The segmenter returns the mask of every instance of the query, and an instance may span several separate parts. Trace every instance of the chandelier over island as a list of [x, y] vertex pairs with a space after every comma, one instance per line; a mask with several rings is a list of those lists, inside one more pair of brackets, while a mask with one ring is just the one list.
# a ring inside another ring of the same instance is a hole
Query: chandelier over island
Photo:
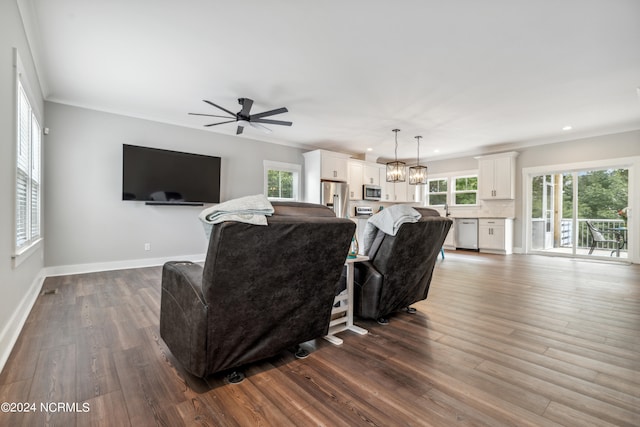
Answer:
[[423, 136], [416, 136], [417, 144], [417, 155], [416, 166], [409, 167], [409, 184], [415, 185], [422, 184], [427, 184], [427, 179], [428, 175], [426, 166], [422, 166], [419, 164], [420, 158], [419, 154], [420, 140]]
[[406, 164], [397, 160], [397, 148], [398, 146], [397, 135], [400, 129], [392, 129], [395, 134], [395, 161], [386, 163], [386, 182], [406, 182]]

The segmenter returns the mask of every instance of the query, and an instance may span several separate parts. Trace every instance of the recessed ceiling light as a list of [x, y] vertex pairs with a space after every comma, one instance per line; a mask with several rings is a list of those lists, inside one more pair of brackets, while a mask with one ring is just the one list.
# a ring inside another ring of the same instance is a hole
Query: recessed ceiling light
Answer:
[[567, 131], [572, 130], [572, 126], [568, 125], [566, 127], [565, 125], [562, 129], [563, 131]]
[[373, 151], [373, 148], [369, 147], [365, 150], [367, 150], [369, 152]]
[[438, 153], [441, 151], [439, 149], [435, 149], [434, 152], [434, 153]]

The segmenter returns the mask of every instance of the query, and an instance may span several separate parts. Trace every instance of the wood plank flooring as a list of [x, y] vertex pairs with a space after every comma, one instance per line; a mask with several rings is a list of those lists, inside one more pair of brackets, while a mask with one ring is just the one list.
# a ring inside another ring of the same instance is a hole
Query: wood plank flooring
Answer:
[[[171, 426], [542, 426], [640, 426], [640, 266], [536, 256], [500, 256], [448, 251], [445, 260], [438, 261], [428, 300], [415, 304], [418, 314], [397, 313], [388, 327], [361, 320], [355, 322], [370, 330], [366, 336], [343, 332], [344, 345], [336, 347], [321, 339], [304, 344], [313, 351], [309, 358], [297, 361], [290, 352], [246, 367], [247, 380], [237, 385], [225, 384], [222, 374], [202, 380], [185, 374], [159, 336], [160, 267], [46, 278], [44, 289], [57, 289], [57, 293], [40, 296], [0, 377], [0, 402], [36, 403], [37, 411], [26, 413], [0, 412], [0, 426], [38, 425]], [[47, 412], [40, 410], [39, 403], [76, 403], [75, 407]]]

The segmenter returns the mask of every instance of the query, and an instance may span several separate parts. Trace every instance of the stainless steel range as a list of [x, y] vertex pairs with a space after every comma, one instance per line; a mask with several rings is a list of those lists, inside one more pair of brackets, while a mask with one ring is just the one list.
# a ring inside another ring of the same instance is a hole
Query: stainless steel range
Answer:
[[356, 206], [355, 209], [355, 216], [369, 216], [373, 215], [373, 208], [369, 206]]

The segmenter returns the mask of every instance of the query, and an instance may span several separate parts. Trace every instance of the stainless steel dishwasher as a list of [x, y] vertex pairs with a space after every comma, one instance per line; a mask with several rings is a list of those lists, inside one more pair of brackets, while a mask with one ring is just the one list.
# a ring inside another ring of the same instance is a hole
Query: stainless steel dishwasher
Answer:
[[457, 218], [455, 226], [456, 228], [456, 233], [455, 240], [456, 248], [465, 249], [478, 250], [478, 218]]

